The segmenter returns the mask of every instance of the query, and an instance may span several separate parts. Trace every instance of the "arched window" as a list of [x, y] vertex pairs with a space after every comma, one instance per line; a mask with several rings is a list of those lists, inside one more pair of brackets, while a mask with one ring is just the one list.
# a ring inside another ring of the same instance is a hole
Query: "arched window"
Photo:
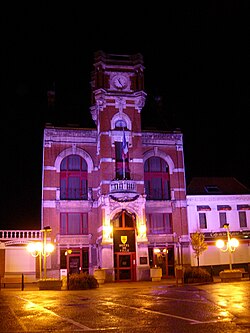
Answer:
[[169, 169], [166, 161], [159, 157], [154, 156], [149, 158], [145, 161], [144, 168], [144, 175], [145, 191], [147, 195], [147, 200], [170, 200], [170, 194], [169, 173]]
[[127, 125], [125, 121], [121, 119], [120, 119], [116, 121], [115, 124], [115, 128], [118, 129], [127, 129]]
[[128, 213], [126, 210], [122, 210], [122, 211], [116, 214], [112, 220], [113, 228], [116, 229], [122, 228], [122, 229], [126, 228], [130, 228], [134, 229], [135, 227], [135, 215], [133, 214]]
[[60, 200], [87, 200], [88, 198], [87, 170], [87, 164], [84, 159], [77, 155], [69, 155], [62, 160], [60, 167]]

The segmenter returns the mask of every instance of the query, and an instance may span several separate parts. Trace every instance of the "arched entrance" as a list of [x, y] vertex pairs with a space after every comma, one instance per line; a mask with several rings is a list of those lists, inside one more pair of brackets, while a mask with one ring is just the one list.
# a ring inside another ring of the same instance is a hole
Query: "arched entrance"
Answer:
[[114, 263], [115, 277], [115, 281], [136, 281], [136, 253], [135, 249], [136, 229], [136, 221], [135, 214], [130, 213], [125, 210], [120, 211], [122, 212], [117, 213], [114, 217], [111, 222], [113, 226], [114, 252]]

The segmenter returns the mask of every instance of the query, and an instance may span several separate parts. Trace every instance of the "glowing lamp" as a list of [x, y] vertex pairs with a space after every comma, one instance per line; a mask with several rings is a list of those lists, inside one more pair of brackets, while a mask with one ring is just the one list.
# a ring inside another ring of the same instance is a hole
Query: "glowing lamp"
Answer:
[[220, 239], [216, 241], [216, 247], [220, 249], [221, 249], [225, 246], [225, 242], [221, 239]]
[[231, 238], [231, 235], [229, 229], [229, 224], [227, 223], [223, 226], [226, 230], [227, 228], [227, 242], [223, 241], [222, 239], [218, 239], [216, 242], [216, 247], [220, 249], [223, 253], [224, 252], [228, 251], [229, 255], [229, 262], [230, 270], [232, 270], [232, 252], [234, 252], [239, 245], [239, 241], [235, 238]]
[[145, 237], [146, 233], [146, 225], [144, 224], [140, 225], [139, 226], [139, 231], [138, 229], [140, 237]]
[[31, 242], [33, 243], [29, 243], [26, 248], [29, 253], [32, 253], [30, 254], [34, 257], [37, 257], [38, 256], [41, 251], [42, 253], [43, 246], [41, 242]]
[[235, 238], [231, 238], [229, 242], [231, 247], [231, 248], [235, 248], [239, 246], [239, 241]]
[[54, 245], [52, 243], [48, 243], [45, 245], [46, 251], [48, 254], [49, 254], [53, 252], [54, 250]]
[[104, 238], [109, 239], [111, 239], [112, 238], [113, 228], [111, 225], [105, 225], [104, 227], [103, 225]]

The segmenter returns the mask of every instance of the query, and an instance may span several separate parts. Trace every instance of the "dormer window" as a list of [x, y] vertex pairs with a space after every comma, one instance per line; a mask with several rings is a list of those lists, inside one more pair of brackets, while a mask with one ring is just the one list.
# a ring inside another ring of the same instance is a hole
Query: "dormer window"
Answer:
[[221, 193], [221, 191], [218, 186], [214, 185], [208, 185], [204, 187], [205, 191], [210, 194], [217, 194]]

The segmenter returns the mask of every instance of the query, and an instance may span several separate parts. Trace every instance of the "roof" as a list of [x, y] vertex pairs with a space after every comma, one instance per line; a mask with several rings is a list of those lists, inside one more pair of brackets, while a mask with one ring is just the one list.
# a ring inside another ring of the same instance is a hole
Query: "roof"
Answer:
[[187, 187], [187, 195], [229, 195], [246, 194], [250, 194], [250, 190], [236, 179], [233, 177], [193, 177]]

